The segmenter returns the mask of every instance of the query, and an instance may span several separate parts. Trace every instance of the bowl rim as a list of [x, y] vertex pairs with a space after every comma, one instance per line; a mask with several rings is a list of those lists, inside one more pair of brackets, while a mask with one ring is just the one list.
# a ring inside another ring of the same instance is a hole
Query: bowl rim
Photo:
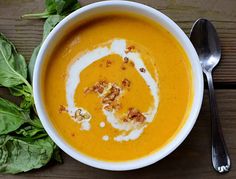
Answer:
[[[126, 1], [122, 1], [116, 0], [114, 1], [104, 1], [93, 3], [89, 5], [83, 7], [75, 11], [63, 19], [52, 31], [45, 40], [42, 45], [38, 54], [35, 65], [34, 69], [33, 78], [33, 91], [35, 102], [35, 104], [38, 114], [43, 126], [48, 134], [57, 145], [66, 153], [73, 158], [85, 164], [96, 168], [115, 171], [120, 171], [131, 170], [141, 168], [152, 164], [162, 159], [168, 155], [178, 147], [185, 139], [188, 135], [192, 129], [196, 121], [201, 108], [203, 97], [203, 91], [204, 85], [203, 80], [203, 76], [198, 56], [192, 44], [184, 32], [180, 28], [177, 24], [168, 17], [159, 11], [153, 8], [146, 5], [134, 2]], [[191, 65], [191, 69], [193, 69], [197, 72], [193, 74], [193, 78], [194, 84], [197, 79], [196, 85], [194, 85], [194, 95], [191, 109], [189, 113], [185, 123], [182, 127], [172, 139], [159, 150], [156, 151], [149, 155], [133, 160], [121, 162], [115, 162], [98, 160], [83, 154], [78, 151], [68, 144], [63, 138], [58, 135], [56, 130], [50, 122], [43, 107], [43, 102], [41, 95], [40, 80], [43, 63], [45, 54], [50, 43], [53, 39], [65, 25], [81, 14], [97, 8], [104, 6], [116, 6], [120, 7], [125, 6], [129, 6], [132, 8], [145, 12], [145, 11], [161, 19], [171, 27], [172, 27], [176, 34], [171, 33], [177, 40], [182, 39], [185, 43], [185, 47], [179, 42], [187, 55], [190, 61]], [[176, 33], [179, 37], [177, 39]], [[186, 47], [188, 50], [187, 52]]]

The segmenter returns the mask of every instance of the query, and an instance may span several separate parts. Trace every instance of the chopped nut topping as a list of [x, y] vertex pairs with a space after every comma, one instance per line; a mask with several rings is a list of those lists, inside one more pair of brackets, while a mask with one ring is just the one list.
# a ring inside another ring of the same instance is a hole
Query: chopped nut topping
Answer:
[[118, 110], [121, 108], [121, 104], [115, 101], [114, 100], [111, 104], [113, 108], [113, 109]]
[[108, 101], [110, 102], [106, 104], [108, 105], [104, 106], [104, 109], [111, 112], [112, 111], [114, 110], [112, 109], [119, 110], [121, 108], [121, 104], [116, 101]]
[[102, 81], [100, 81], [96, 83], [93, 87], [93, 90], [91, 90], [100, 94], [102, 94], [104, 90], [104, 87], [105, 89], [108, 85], [108, 83], [104, 80]]
[[114, 101], [117, 95], [116, 95], [113, 93], [112, 93], [107, 96], [105, 97], [107, 98], [111, 101]]
[[113, 84], [110, 89], [110, 90], [107, 91], [107, 93], [105, 93], [103, 98], [102, 99], [102, 103], [106, 105], [104, 108], [104, 109], [108, 111], [112, 111], [114, 109], [118, 109], [120, 108], [120, 104], [117, 103], [116, 99], [120, 94], [120, 88]]
[[120, 89], [114, 85], [112, 85], [111, 89], [106, 93], [102, 101], [104, 104], [109, 104], [112, 100], [113, 102], [118, 95], [119, 97], [120, 91]]
[[87, 112], [83, 114], [83, 116], [85, 119], [89, 119], [90, 117], [90, 116]]
[[128, 57], [124, 57], [124, 63], [128, 63], [129, 62], [129, 58]]
[[111, 102], [111, 101], [108, 97], [104, 97], [103, 99], [102, 97], [102, 103], [105, 104], [110, 104]]
[[144, 68], [140, 68], [139, 70], [144, 73], [146, 72], [146, 69]]
[[75, 118], [77, 122], [79, 122], [83, 120], [83, 116], [81, 114], [81, 109], [77, 109], [79, 110], [76, 110], [74, 117]]
[[136, 48], [134, 47], [136, 46], [132, 45], [128, 47], [127, 47], [125, 51], [125, 53], [128, 53], [134, 50]]
[[126, 116], [125, 117], [124, 116], [122, 120], [124, 121], [122, 122], [129, 122], [128, 117]]
[[113, 112], [113, 109], [111, 105], [108, 105], [104, 106], [104, 109], [111, 112], [112, 110]]
[[77, 109], [75, 112], [75, 117], [79, 116], [81, 114], [82, 110], [81, 109]]
[[98, 91], [98, 93], [101, 93], [99, 94], [103, 93], [104, 89], [103, 87], [99, 86]]
[[59, 113], [66, 112], [67, 112], [67, 110], [65, 106], [61, 105], [60, 105], [59, 109]]
[[125, 87], [130, 87], [131, 82], [127, 79], [125, 78], [126, 79], [122, 80], [122, 86]]
[[111, 92], [117, 96], [120, 94], [120, 89], [117, 87], [116, 87], [113, 85], [111, 89]]
[[128, 112], [127, 117], [126, 117], [122, 120], [125, 122], [130, 121], [134, 121], [142, 123], [146, 120], [146, 118], [138, 109], [134, 108], [129, 108]]
[[82, 122], [83, 120], [87, 120], [91, 117], [89, 113], [86, 111], [82, 111], [82, 109], [77, 109], [75, 112], [75, 113], [74, 117], [77, 122]]
[[[96, 83], [93, 87], [88, 89], [86, 87], [85, 92], [95, 92], [99, 94], [102, 99], [102, 104], [104, 105], [104, 109], [108, 111], [112, 111], [114, 109], [120, 109], [121, 105], [117, 103], [116, 99], [120, 94], [120, 89], [116, 84], [108, 83], [104, 80]], [[90, 90], [91, 89], [93, 90]]]
[[107, 87], [108, 85], [108, 83], [104, 80], [98, 82], [104, 87]]
[[93, 88], [88, 87], [84, 89], [84, 94], [87, 94], [93, 91]]
[[99, 94], [103, 93], [104, 89], [102, 85], [100, 83], [96, 83], [93, 87], [93, 89], [94, 91], [99, 93]]

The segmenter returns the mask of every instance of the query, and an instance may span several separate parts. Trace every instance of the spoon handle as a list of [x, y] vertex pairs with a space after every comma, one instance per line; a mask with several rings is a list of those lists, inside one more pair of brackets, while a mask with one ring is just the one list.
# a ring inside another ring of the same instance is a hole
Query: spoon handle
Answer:
[[209, 90], [209, 97], [210, 101], [211, 115], [212, 135], [212, 163], [215, 170], [220, 173], [224, 173], [229, 171], [230, 167], [230, 159], [228, 154], [226, 145], [224, 139], [220, 123], [217, 106], [214, 90], [212, 75], [212, 73], [211, 72], [207, 72], [205, 73], [207, 78]]

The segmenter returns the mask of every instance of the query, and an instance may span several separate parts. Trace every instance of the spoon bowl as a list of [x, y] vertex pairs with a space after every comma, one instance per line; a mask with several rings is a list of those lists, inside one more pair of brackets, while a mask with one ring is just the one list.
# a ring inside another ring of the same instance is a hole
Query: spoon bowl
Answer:
[[219, 63], [221, 56], [221, 50], [218, 36], [216, 31], [214, 27], [211, 22], [205, 19], [200, 19], [195, 22], [193, 26], [195, 28], [192, 28], [190, 38], [199, 56], [200, 62], [202, 66], [204, 72], [208, 72], [212, 71], [215, 66]]

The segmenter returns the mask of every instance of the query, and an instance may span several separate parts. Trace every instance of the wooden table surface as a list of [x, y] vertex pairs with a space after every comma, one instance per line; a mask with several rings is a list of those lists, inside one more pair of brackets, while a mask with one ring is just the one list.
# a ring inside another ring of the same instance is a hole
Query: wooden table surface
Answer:
[[[217, 29], [220, 38], [222, 49], [222, 59], [214, 74], [217, 100], [218, 100], [219, 113], [226, 142], [228, 147], [232, 162], [232, 167], [230, 172], [224, 175], [220, 175], [212, 170], [210, 158], [210, 115], [207, 92], [205, 91], [203, 106], [196, 124], [192, 131], [185, 141], [170, 155], [157, 163], [145, 168], [133, 171], [117, 172], [104, 171], [87, 166], [76, 161], [67, 155], [63, 153], [64, 164], [60, 165], [50, 165], [38, 170], [14, 176], [10, 175], [0, 175], [0, 178], [82, 178], [99, 178], [104, 179], [123, 178], [144, 178], [148, 179], [157, 178], [220, 178], [236, 178], [236, 84], [236, 0], [135, 0], [138, 2], [154, 7], [170, 17], [188, 34], [193, 23], [197, 19], [201, 17], [211, 20]], [[0, 32], [4, 33], [16, 46], [19, 51], [29, 60], [33, 49], [40, 43], [42, 36], [43, 21], [39, 20], [21, 20], [19, 17], [23, 14], [31, 12], [37, 12], [43, 10], [44, 5], [42, 0], [0, 0]], [[97, 1], [96, 0], [79, 0], [83, 6]], [[0, 89], [0, 96], [9, 97], [4, 89]]]

